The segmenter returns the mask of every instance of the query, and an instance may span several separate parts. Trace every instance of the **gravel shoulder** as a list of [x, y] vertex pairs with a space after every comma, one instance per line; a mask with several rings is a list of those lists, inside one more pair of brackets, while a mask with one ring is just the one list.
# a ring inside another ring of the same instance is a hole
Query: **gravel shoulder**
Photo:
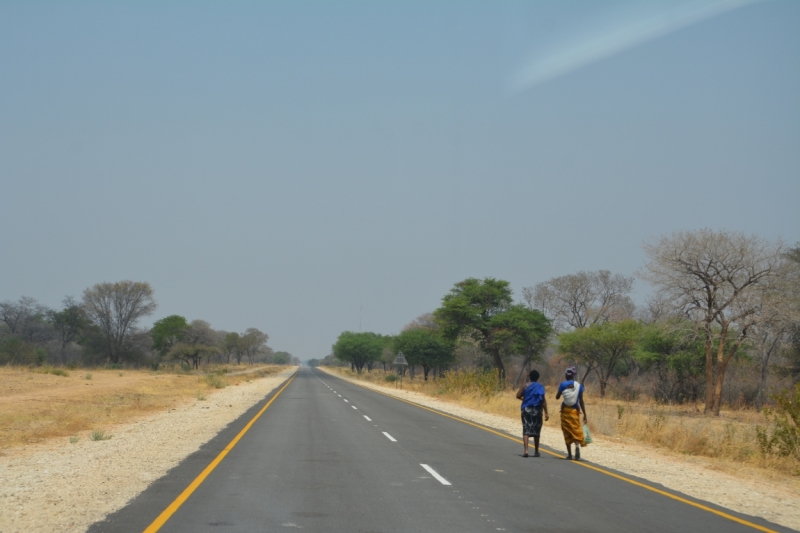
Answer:
[[0, 458], [0, 533], [47, 532], [81, 532], [110, 513], [120, 508], [209, 440], [291, 376], [297, 368], [293, 367], [278, 374], [229, 387], [209, 395], [207, 401], [193, 401], [134, 422], [112, 428], [110, 440], [100, 441], [81, 440], [71, 445], [68, 438], [53, 439], [43, 444], [22, 448]]
[[[778, 477], [773, 478], [753, 470], [743, 470], [736, 475], [716, 470], [713, 461], [705, 458], [680, 455], [638, 444], [605, 439], [593, 435], [593, 443], [582, 450], [583, 457], [590, 462], [660, 484], [668, 488], [746, 515], [756, 516], [796, 530], [800, 529], [800, 481]], [[401, 398], [497, 429], [521, 438], [521, 423], [517, 420], [468, 408], [416, 392], [400, 390], [353, 379], [328, 371], [333, 376], [393, 396]], [[559, 427], [553, 424], [558, 412], [542, 429], [541, 444], [556, 450], [564, 450], [563, 437]]]

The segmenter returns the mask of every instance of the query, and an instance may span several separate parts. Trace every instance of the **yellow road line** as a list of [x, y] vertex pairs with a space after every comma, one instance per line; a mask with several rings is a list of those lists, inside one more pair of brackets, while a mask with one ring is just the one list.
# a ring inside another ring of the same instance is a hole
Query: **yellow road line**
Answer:
[[207, 477], [234, 447], [238, 442], [273, 402], [293, 380], [297, 374], [296, 372], [252, 419], [248, 423], [216, 457], [153, 522], [145, 529], [143, 533], [154, 533], [158, 531], [202, 483]]
[[[596, 471], [640, 487], [678, 501], [760, 531], [767, 533], [778, 533], [777, 531], [761, 526], [726, 513], [667, 492], [637, 481], [582, 461], [578, 461], [573, 463]], [[366, 389], [440, 415], [475, 427], [521, 444], [522, 440], [462, 418], [445, 413], [420, 404], [373, 389], [355, 381], [349, 382]], [[544, 452], [560, 458], [560, 454], [541, 449]], [[328, 374], [334, 377], [339, 377], [332, 374]]]

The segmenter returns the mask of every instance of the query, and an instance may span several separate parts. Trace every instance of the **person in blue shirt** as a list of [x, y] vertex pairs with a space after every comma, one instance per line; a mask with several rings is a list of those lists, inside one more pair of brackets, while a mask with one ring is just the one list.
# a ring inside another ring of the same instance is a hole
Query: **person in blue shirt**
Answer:
[[521, 415], [523, 430], [523, 438], [524, 452], [523, 457], [527, 458], [529, 455], [529, 437], [533, 436], [535, 450], [533, 456], [540, 457], [539, 448], [540, 437], [542, 425], [542, 415], [544, 412], [544, 420], [549, 420], [549, 416], [546, 402], [544, 386], [537, 382], [541, 374], [535, 369], [530, 371], [529, 376], [530, 382], [527, 386], [523, 385], [516, 394], [517, 399], [522, 400], [521, 409]]
[[584, 436], [580, 418], [583, 413], [583, 424], [588, 423], [583, 395], [585, 387], [576, 380], [577, 372], [576, 367], [571, 367], [566, 370], [565, 375], [566, 380], [560, 384], [555, 399], [559, 399], [563, 396], [564, 400], [561, 406], [561, 425], [568, 453], [566, 459], [573, 460], [571, 444], [575, 443], [575, 460], [580, 460], [580, 447], [585, 446]]

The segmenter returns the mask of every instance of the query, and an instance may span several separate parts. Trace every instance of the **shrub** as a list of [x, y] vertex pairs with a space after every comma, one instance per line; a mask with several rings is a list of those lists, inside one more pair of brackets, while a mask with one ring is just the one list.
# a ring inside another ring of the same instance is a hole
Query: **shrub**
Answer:
[[788, 390], [773, 396], [777, 406], [773, 409], [765, 409], [765, 414], [772, 423], [772, 428], [756, 427], [756, 435], [762, 454], [769, 455], [787, 456], [800, 460], [800, 384], [796, 384], [794, 391]]
[[69, 373], [63, 369], [57, 368], [47, 365], [40, 367], [31, 369], [32, 372], [46, 374], [50, 374], [64, 377], [68, 377]]
[[112, 438], [112, 436], [105, 433], [104, 431], [100, 430], [92, 430], [90, 437], [91, 441], [99, 441], [108, 440]]
[[209, 374], [205, 376], [204, 380], [211, 388], [221, 389], [226, 387], [227, 383], [223, 380], [219, 374], [213, 373], [215, 374]]
[[87, 373], [86, 375], [85, 373], [84, 379], [89, 380], [93, 379], [92, 378], [92, 373]]
[[440, 381], [442, 387], [446, 393], [477, 393], [485, 397], [489, 397], [494, 395], [501, 391], [501, 388], [497, 370], [457, 370], [443, 374]]
[[398, 378], [399, 377], [395, 374], [388, 374], [384, 377], [385, 381], [386, 381], [391, 383], [396, 381]]

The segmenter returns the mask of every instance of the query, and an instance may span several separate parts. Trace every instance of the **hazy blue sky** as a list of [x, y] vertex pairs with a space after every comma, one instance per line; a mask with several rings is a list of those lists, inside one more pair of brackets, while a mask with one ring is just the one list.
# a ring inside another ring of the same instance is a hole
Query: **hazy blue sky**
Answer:
[[[706, 227], [729, 229], [800, 242], [800, 1], [714, 1], [670, 3], [526, 2], [0, 2], [0, 301], [29, 295], [51, 306], [97, 282], [127, 279], [151, 282], [160, 306], [153, 320], [173, 313], [208, 320], [214, 328], [239, 331], [256, 326], [271, 335], [270, 346], [305, 358], [325, 356], [341, 330], [357, 330], [363, 304], [363, 329], [392, 334], [421, 313], [433, 310], [455, 282], [470, 276], [507, 278], [520, 298], [522, 287], [583, 269], [633, 274], [643, 263], [642, 242], [668, 232]], [[648, 291], [639, 281], [639, 298]]]

